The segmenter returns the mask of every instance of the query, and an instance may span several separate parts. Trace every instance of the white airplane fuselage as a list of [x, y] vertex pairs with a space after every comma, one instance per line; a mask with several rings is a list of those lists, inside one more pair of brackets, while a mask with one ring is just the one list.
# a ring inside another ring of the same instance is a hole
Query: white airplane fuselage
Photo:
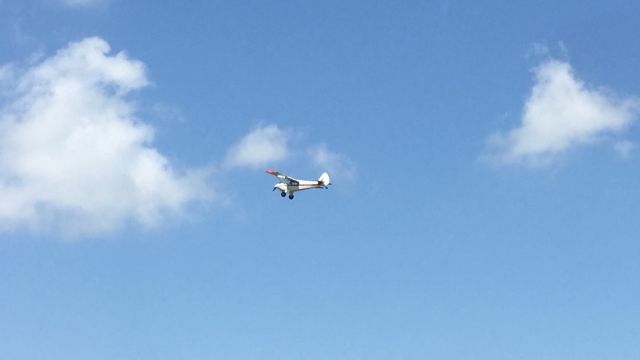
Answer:
[[287, 194], [292, 194], [297, 191], [305, 190], [310, 189], [317, 188], [321, 189], [326, 187], [323, 185], [318, 183], [318, 181], [298, 181], [298, 185], [294, 184], [290, 185], [283, 183], [277, 183], [274, 187], [278, 189]]
[[277, 177], [279, 181], [276, 185], [275, 183], [273, 190], [279, 189], [282, 197], [288, 196], [292, 200], [295, 192], [310, 189], [326, 189], [330, 183], [330, 179], [328, 173], [323, 173], [318, 180], [313, 181], [311, 180], [300, 180], [289, 177], [274, 170], [265, 171], [269, 174]]

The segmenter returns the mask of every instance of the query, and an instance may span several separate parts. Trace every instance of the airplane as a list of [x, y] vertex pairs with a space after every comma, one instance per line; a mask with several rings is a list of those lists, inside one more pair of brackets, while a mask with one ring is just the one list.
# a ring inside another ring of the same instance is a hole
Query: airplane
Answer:
[[328, 185], [331, 184], [329, 175], [325, 172], [315, 181], [294, 179], [275, 170], [270, 169], [265, 171], [265, 172], [278, 178], [279, 182], [274, 186], [273, 191], [277, 189], [281, 191], [281, 196], [284, 197], [288, 195], [289, 199], [293, 199], [296, 191], [318, 188], [319, 189], [328, 189]]

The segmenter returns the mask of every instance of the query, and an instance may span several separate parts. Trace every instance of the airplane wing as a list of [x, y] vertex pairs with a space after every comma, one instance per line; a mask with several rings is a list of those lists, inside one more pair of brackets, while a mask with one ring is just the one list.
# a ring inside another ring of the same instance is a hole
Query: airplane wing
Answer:
[[271, 175], [275, 176], [281, 181], [289, 185], [295, 186], [299, 185], [299, 180], [290, 177], [279, 172], [275, 170], [270, 169], [265, 171], [267, 173]]
[[277, 171], [272, 169], [269, 169], [265, 171], [267, 173], [271, 175], [273, 175], [277, 177], [282, 176], [286, 176]]

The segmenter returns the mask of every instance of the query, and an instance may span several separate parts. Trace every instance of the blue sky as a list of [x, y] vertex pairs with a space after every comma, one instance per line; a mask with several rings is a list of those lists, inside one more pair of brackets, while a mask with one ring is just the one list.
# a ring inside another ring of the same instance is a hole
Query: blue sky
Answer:
[[[505, 1], [457, 1], [191, 2], [99, 0], [0, 1], [0, 347], [0, 358], [12, 359], [637, 359], [640, 355], [640, 257], [638, 120], [640, 116], [637, 27], [640, 5], [626, 1], [540, 1], [521, 4]], [[328, 169], [334, 184], [329, 191], [300, 192], [292, 202], [271, 191], [275, 179], [262, 172], [272, 167], [297, 177], [313, 179]]]

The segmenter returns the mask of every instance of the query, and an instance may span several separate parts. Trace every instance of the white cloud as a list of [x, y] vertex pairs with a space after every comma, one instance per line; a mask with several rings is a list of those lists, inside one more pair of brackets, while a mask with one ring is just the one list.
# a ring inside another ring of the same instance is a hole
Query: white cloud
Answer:
[[113, 231], [128, 223], [136, 223], [151, 227], [160, 223], [170, 216], [183, 216], [188, 204], [210, 196], [199, 170], [191, 170], [184, 174], [176, 173], [167, 159], [152, 146], [153, 129], [136, 117], [136, 106], [127, 99], [127, 94], [148, 84], [143, 63], [133, 59], [121, 52], [110, 56], [110, 47], [104, 40], [94, 37], [74, 43], [15, 76], [15, 90], [0, 112], [0, 217], [0, 229], [28, 228], [40, 230], [57, 230], [73, 234], [96, 234]]
[[614, 149], [618, 154], [621, 158], [626, 159], [630, 157], [632, 152], [636, 147], [636, 146], [637, 145], [632, 142], [627, 140], [623, 140], [623, 141], [616, 142], [614, 145]]
[[[5, 65], [0, 65], [0, 96], [5, 96], [14, 90], [13, 86], [10, 86], [14, 83], [15, 73], [15, 67], [11, 64], [7, 64]], [[0, 99], [1, 102], [4, 99]]]
[[235, 167], [240, 167], [259, 168], [272, 165], [286, 159], [289, 153], [288, 147], [288, 143], [290, 139], [290, 133], [273, 124], [271, 125], [256, 128], [243, 137], [239, 142], [232, 146], [228, 152], [224, 161], [224, 166], [228, 168]]
[[309, 153], [313, 163], [319, 170], [328, 172], [331, 176], [333, 182], [342, 180], [350, 181], [354, 179], [356, 171], [352, 161], [344, 155], [328, 150], [325, 144], [322, 144], [311, 149]]
[[495, 134], [489, 140], [496, 148], [495, 159], [507, 163], [516, 163], [520, 162], [535, 165], [544, 165], [553, 162], [559, 154], [575, 146], [592, 143], [606, 136], [614, 135], [626, 129], [636, 118], [640, 109], [640, 101], [636, 98], [620, 98], [604, 90], [590, 87], [575, 76], [569, 63], [554, 60], [549, 60], [535, 69], [535, 84], [524, 108], [521, 126], [504, 134]]
[[301, 146], [294, 141], [293, 130], [284, 130], [274, 124], [257, 127], [251, 131], [230, 148], [223, 163], [223, 168], [242, 168], [263, 169], [267, 167], [273, 167], [287, 161], [290, 169], [292, 165], [305, 166], [310, 165], [317, 170], [329, 172], [333, 180], [351, 181], [355, 177], [356, 171], [353, 162], [345, 155], [329, 150], [325, 144]]

